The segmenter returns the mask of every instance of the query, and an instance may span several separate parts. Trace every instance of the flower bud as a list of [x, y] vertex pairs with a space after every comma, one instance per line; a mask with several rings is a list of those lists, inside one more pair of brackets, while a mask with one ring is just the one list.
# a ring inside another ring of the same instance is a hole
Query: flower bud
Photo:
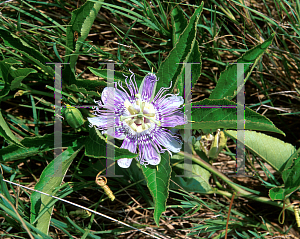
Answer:
[[83, 125], [84, 123], [83, 117], [81, 113], [77, 108], [71, 107], [68, 105], [67, 104], [68, 108], [65, 111], [65, 118], [70, 126], [75, 129], [76, 129]]
[[227, 140], [227, 139], [223, 131], [220, 131], [218, 128], [216, 135], [215, 135], [210, 149], [208, 154], [209, 158], [216, 159], [218, 156], [221, 150], [226, 146]]

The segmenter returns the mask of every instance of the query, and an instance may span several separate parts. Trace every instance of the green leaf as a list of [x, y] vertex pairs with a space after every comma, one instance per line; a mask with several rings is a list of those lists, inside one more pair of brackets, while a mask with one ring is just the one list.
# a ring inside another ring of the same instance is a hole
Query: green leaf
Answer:
[[165, 154], [161, 154], [161, 161], [159, 165], [157, 167], [152, 165], [147, 165], [147, 167], [142, 166], [143, 173], [146, 179], [147, 185], [153, 198], [155, 206], [154, 215], [154, 219], [157, 225], [159, 226], [159, 220], [161, 215], [166, 209], [166, 204], [168, 196], [168, 192], [169, 188], [171, 173], [170, 158], [168, 152], [163, 153]]
[[4, 41], [5, 45], [14, 49], [23, 54], [23, 57], [27, 58], [42, 69], [45, 73], [51, 75], [49, 76], [54, 76], [54, 71], [51, 66], [48, 66], [44, 64], [47, 62], [51, 62], [50, 59], [45, 56], [27, 43], [23, 40], [22, 39], [6, 30], [0, 29], [0, 35]]
[[[75, 92], [80, 92], [84, 94], [87, 94], [99, 97], [101, 95], [97, 92], [99, 91], [100, 92], [103, 88], [107, 86], [107, 82], [106, 82], [102, 80], [96, 80], [76, 79], [74, 73], [71, 69], [69, 65], [66, 65], [64, 69], [63, 68], [64, 83], [67, 84], [66, 88]], [[107, 70], [101, 70], [97, 69], [91, 68], [91, 72], [100, 77], [107, 78], [106, 73]], [[123, 82], [125, 78], [124, 76], [123, 76], [122, 77]], [[119, 73], [118, 75], [123, 75]]]
[[[178, 41], [175, 46], [170, 52], [166, 59], [161, 64], [156, 75], [160, 79], [157, 83], [156, 94], [160, 89], [162, 87], [169, 86], [171, 81], [173, 88], [177, 86], [179, 79], [181, 79], [183, 71], [185, 67], [185, 64], [178, 64], [181, 63], [187, 63], [195, 44], [196, 40], [197, 24], [203, 9], [203, 2], [195, 11], [195, 12], [191, 18], [188, 25], [180, 36]], [[181, 84], [179, 90], [180, 95], [183, 95], [183, 84]]]
[[10, 89], [13, 90], [17, 89], [20, 85], [23, 79], [27, 77], [28, 75], [32, 73], [36, 73], [37, 71], [31, 68], [21, 68], [23, 69], [18, 69], [10, 72], [13, 78], [13, 81], [11, 83]]
[[191, 67], [192, 78], [191, 81], [193, 87], [199, 78], [201, 74], [202, 61], [201, 58], [202, 56], [199, 50], [199, 44], [197, 40], [196, 39], [194, 46], [190, 55], [189, 58], [188, 62], [194, 63], [196, 64], [192, 64]]
[[[102, 5], [103, 0], [100, 0], [96, 2], [89, 1], [85, 2], [80, 8], [73, 11], [71, 16], [71, 20], [67, 29], [67, 35], [66, 44], [67, 46], [66, 51], [66, 55], [73, 54], [65, 58], [65, 62], [70, 63], [70, 66], [73, 72], [79, 55], [80, 50], [90, 31], [92, 25]], [[75, 31], [79, 35], [77, 40], [74, 39]]]
[[90, 129], [89, 135], [86, 141], [85, 151], [85, 155], [96, 158], [106, 158], [106, 152], [107, 144], [111, 144], [114, 148], [114, 152], [115, 154], [113, 160], [117, 160], [123, 158], [133, 158], [137, 157], [137, 154], [132, 153], [126, 149], [120, 148], [114, 145], [110, 142], [108, 141], [106, 144], [106, 140], [104, 136], [94, 127]]
[[[20, 226], [20, 224], [25, 223], [26, 226], [32, 230], [31, 233], [34, 237], [35, 238], [51, 239], [53, 238], [43, 233], [26, 220], [20, 220], [20, 214], [17, 214], [6, 201], [7, 200], [2, 200], [5, 201], [2, 205], [2, 203], [0, 203], [0, 208], [1, 208], [3, 212], [1, 213], [3, 217], [4, 217], [6, 221], [11, 227], [16, 228]], [[9, 205], [5, 205], [5, 202], [8, 204]], [[34, 231], [35, 233], [32, 232]], [[3, 213], [4, 212], [6, 213]]]
[[[175, 46], [180, 36], [186, 27], [187, 27], [188, 23], [181, 8], [177, 5], [178, 6], [174, 7], [171, 13], [171, 18], [173, 29], [173, 36], [172, 34], [173, 45]], [[187, 62], [192, 63], [199, 63], [197, 64], [191, 64], [192, 80], [192, 86], [196, 83], [200, 76], [201, 72], [201, 54], [199, 50], [199, 44], [197, 40], [196, 40], [190, 55]], [[184, 81], [185, 75], [183, 74], [182, 73], [178, 80], [178, 88], [183, 90], [184, 86]]]
[[[193, 123], [192, 124], [192, 129], [217, 129], [221, 128], [226, 129], [237, 129], [237, 114], [236, 103], [225, 99], [217, 100], [204, 99], [200, 101], [191, 103], [193, 108], [191, 114]], [[246, 107], [245, 110], [245, 129], [268, 131], [279, 133], [285, 135], [282, 131], [275, 127], [275, 125], [267, 118]], [[235, 106], [235, 108], [208, 108], [211, 106], [216, 106], [214, 107], [223, 106]], [[179, 125], [174, 128], [180, 129], [184, 129], [185, 125]]]
[[12, 64], [16, 64], [16, 62], [14, 63], [12, 63], [13, 59], [11, 58], [7, 58], [9, 59], [5, 59], [0, 62], [0, 68], [1, 76], [4, 81], [4, 87], [1, 89], [0, 94], [0, 99], [7, 95], [8, 94], [10, 90], [10, 86], [13, 79], [13, 78], [10, 73], [11, 67]]
[[284, 198], [284, 190], [285, 192], [284, 188], [280, 187], [273, 187], [275, 188], [271, 188], [269, 191], [269, 197], [273, 200], [283, 200]]
[[[0, 113], [0, 135], [6, 139], [6, 140], [14, 143], [20, 146], [20, 147], [24, 147], [21, 142], [17, 139], [10, 129], [8, 125], [6, 123], [2, 115], [1, 110]], [[13, 146], [15, 145], [10, 145]], [[17, 147], [19, 146], [14, 146]], [[1, 149], [0, 151], [1, 153]], [[0, 157], [2, 157], [1, 155]]]
[[[276, 171], [282, 172], [284, 168], [286, 163], [290, 157], [296, 150], [294, 146], [288, 143], [286, 143], [276, 138], [260, 133], [252, 131], [245, 131], [245, 147], [253, 153], [262, 159], [273, 167]], [[226, 135], [233, 139], [237, 139], [237, 131], [229, 130], [224, 130]]]
[[[15, 203], [15, 201], [13, 197], [11, 196], [6, 183], [7, 182], [3, 181], [4, 177], [3, 179], [3, 171], [0, 175], [0, 190], [1, 194], [5, 196], [7, 199], [8, 200], [14, 205]], [[0, 205], [2, 204], [9, 208], [13, 210], [13, 209], [9, 203], [5, 200], [2, 199], [4, 198], [0, 198]], [[3, 168], [3, 164], [0, 164], [1, 168]]]
[[270, 188], [269, 195], [272, 200], [283, 200], [287, 198], [294, 192], [299, 189], [300, 185], [300, 147], [287, 161], [287, 162], [282, 173], [282, 177], [284, 182], [284, 187], [275, 187], [271, 189]]
[[[193, 164], [192, 166], [192, 170], [194, 177], [176, 177], [176, 173], [178, 175], [182, 175], [184, 171], [184, 163], [176, 163], [174, 168], [173, 166], [172, 176], [172, 180], [175, 182], [171, 182], [170, 187], [170, 189], [182, 189], [182, 188], [188, 192], [208, 193], [212, 191], [212, 187], [210, 186], [209, 179], [211, 175], [211, 173], [197, 164]], [[172, 159], [176, 159], [183, 160], [184, 158], [183, 156], [177, 155], [176, 154], [172, 156]]]
[[173, 9], [171, 13], [171, 19], [173, 32], [172, 33], [173, 47], [176, 44], [180, 36], [180, 35], [184, 30], [187, 27], [188, 23], [180, 6], [178, 5], [176, 5]]
[[6, 58], [0, 62], [0, 73], [5, 83], [5, 84], [4, 88], [0, 91], [0, 99], [8, 94], [10, 90], [13, 90], [19, 87], [22, 80], [27, 77], [30, 73], [36, 73], [37, 71], [31, 68], [24, 68], [16, 69], [12, 66], [16, 64], [21, 64], [21, 62], [16, 60], [12, 58]]
[[291, 168], [295, 161], [300, 155], [300, 148], [298, 148], [297, 151], [293, 152], [295, 153], [290, 156], [292, 157], [290, 157], [285, 165], [284, 170], [283, 168], [282, 172], [289, 169], [290, 168]]
[[[27, 148], [22, 148], [16, 145], [10, 145], [4, 148], [0, 149], [0, 159], [2, 162], [5, 161], [12, 161], [29, 157], [46, 151], [53, 150], [54, 148], [54, 133], [50, 134], [46, 134], [43, 136], [29, 137], [25, 137], [20, 143], [26, 147]], [[79, 136], [75, 134], [67, 134], [63, 133], [62, 136], [62, 145], [63, 147], [67, 147], [72, 146], [72, 142], [76, 140]], [[85, 138], [85, 135], [84, 137], [81, 138]]]
[[[35, 189], [51, 195], [55, 194], [56, 188], [60, 186], [65, 175], [74, 158], [76, 157], [79, 152], [83, 147], [84, 140], [77, 140], [73, 143], [73, 147], [70, 147], [53, 160], [43, 171], [40, 178], [39, 182], [36, 184]], [[31, 196], [31, 211], [30, 222], [36, 226], [39, 230], [48, 235], [48, 233], [52, 211], [54, 206], [49, 207], [48, 205], [54, 198], [38, 193], [39, 192], [33, 192]], [[45, 213], [41, 215], [41, 211], [44, 211]], [[44, 208], [48, 208], [45, 212]]]
[[[210, 94], [209, 99], [222, 99], [222, 98], [231, 100], [237, 93], [237, 64], [230, 64], [221, 74], [217, 84], [211, 95]], [[252, 71], [260, 58], [271, 44], [275, 35], [273, 33], [271, 37], [261, 44], [248, 51], [240, 57], [237, 61], [237, 63], [253, 63], [253, 65], [249, 64], [244, 64], [245, 82], [246, 82]]]
[[292, 168], [283, 171], [282, 176], [285, 186], [285, 197], [288, 197], [294, 192], [300, 188], [300, 154], [298, 154], [298, 158], [296, 159]]
[[[66, 87], [70, 90], [76, 92], [80, 92], [84, 94], [85, 95], [91, 95], [99, 97], [101, 96], [101, 94], [95, 91], [90, 91], [85, 88], [78, 87], [77, 85], [73, 84], [69, 86]], [[104, 82], [106, 86], [106, 84], [104, 81], [103, 84]]]

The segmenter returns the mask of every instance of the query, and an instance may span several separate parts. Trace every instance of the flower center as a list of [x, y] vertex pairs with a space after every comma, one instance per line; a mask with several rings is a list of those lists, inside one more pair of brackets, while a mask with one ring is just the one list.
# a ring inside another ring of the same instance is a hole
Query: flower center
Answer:
[[137, 100], [132, 104], [127, 100], [124, 103], [124, 105], [131, 115], [127, 116], [120, 116], [120, 120], [126, 122], [128, 126], [138, 133], [142, 132], [150, 128], [151, 126], [151, 121], [160, 126], [161, 124], [160, 122], [156, 120], [154, 106], [151, 104], [146, 102], [142, 102], [140, 98], [141, 98], [139, 94], [136, 95]]

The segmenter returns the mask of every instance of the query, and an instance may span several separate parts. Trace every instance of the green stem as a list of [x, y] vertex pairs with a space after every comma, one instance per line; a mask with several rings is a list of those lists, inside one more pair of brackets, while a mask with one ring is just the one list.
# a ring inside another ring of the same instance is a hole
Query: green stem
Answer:
[[[282, 208], [283, 207], [283, 203], [279, 201], [273, 201], [268, 198], [264, 197], [258, 197], [257, 195], [251, 194], [253, 195], [239, 195], [244, 197], [246, 197], [245, 198], [253, 200], [264, 203], [274, 206]], [[216, 191], [214, 191], [214, 193], [225, 196], [229, 198], [233, 197], [232, 196], [232, 193], [229, 192], [216, 189]], [[289, 208], [285, 208], [285, 209], [290, 211], [293, 212], [293, 207], [287, 207]]]
[[212, 176], [213, 176], [214, 181], [218, 188], [223, 189], [225, 189], [223, 187], [217, 178], [216, 175], [213, 174]]
[[226, 176], [211, 165], [203, 160], [198, 156], [196, 157], [192, 155], [185, 153], [182, 152], [182, 151], [178, 153], [178, 154], [184, 157], [186, 157], [190, 159], [194, 162], [198, 164], [207, 170], [220, 178], [224, 181], [236, 191], [237, 195], [244, 194], [242, 195], [246, 195], [250, 193], [246, 191], [235, 184]]
[[[270, 199], [266, 197], [261, 197], [252, 193], [249, 192], [243, 189], [229, 179], [227, 176], [220, 172], [214, 167], [205, 161], [203, 160], [198, 156], [194, 156], [180, 151], [178, 154], [192, 160], [194, 162], [198, 164], [210, 172], [214, 175], [218, 177], [228, 184], [237, 194], [237, 196], [239, 196], [254, 200], [260, 202], [283, 208], [283, 203], [281, 202], [273, 201]], [[230, 197], [232, 196], [232, 193], [225, 191], [215, 189], [214, 193], [215, 193]], [[293, 212], [292, 206], [286, 209]]]

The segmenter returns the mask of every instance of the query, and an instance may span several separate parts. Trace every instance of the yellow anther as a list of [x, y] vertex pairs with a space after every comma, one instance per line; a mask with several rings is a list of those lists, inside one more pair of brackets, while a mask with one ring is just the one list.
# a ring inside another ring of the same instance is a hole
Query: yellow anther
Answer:
[[145, 103], [147, 102], [142, 102], [140, 112], [143, 112], [145, 107]]
[[134, 115], [139, 113], [138, 112], [136, 109], [135, 110], [133, 106], [129, 106], [127, 109], [130, 113], [130, 114]]
[[159, 126], [161, 126], [161, 122], [159, 121], [144, 115], [144, 117], [150, 120]]

